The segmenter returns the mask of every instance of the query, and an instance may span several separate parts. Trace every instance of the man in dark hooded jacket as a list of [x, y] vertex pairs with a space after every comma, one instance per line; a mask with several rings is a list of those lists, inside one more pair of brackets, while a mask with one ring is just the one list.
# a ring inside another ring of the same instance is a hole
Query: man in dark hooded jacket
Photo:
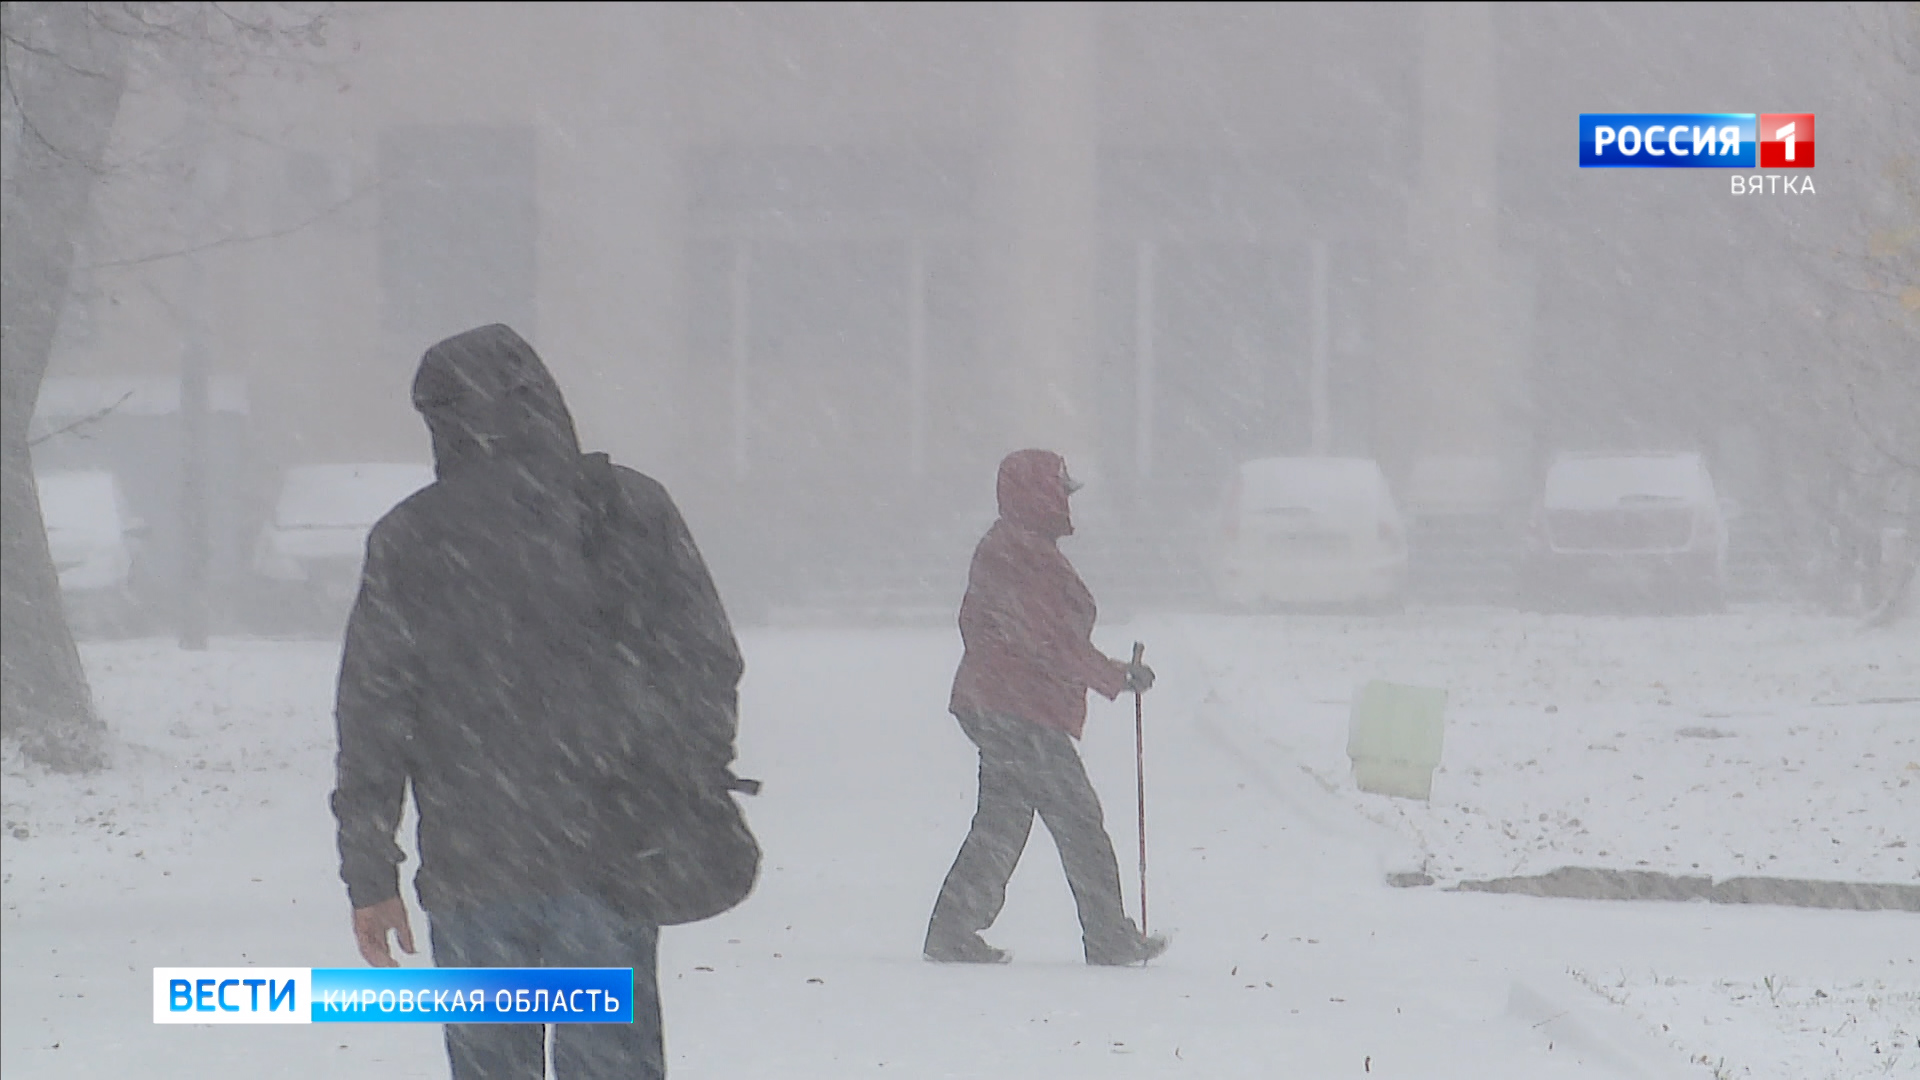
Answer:
[[1111, 700], [1126, 690], [1147, 690], [1154, 678], [1147, 665], [1113, 660], [1100, 653], [1089, 640], [1098, 613], [1092, 596], [1056, 543], [1073, 532], [1068, 498], [1077, 487], [1059, 454], [1022, 449], [1003, 460], [996, 484], [1000, 517], [977, 545], [958, 621], [965, 647], [949, 706], [979, 754], [979, 796], [971, 828], [945, 880], [930, 920], [924, 949], [927, 959], [944, 962], [1004, 963], [1008, 955], [979, 938], [1004, 906], [1005, 890], [1038, 813], [1054, 837], [1079, 912], [1086, 962], [1110, 966], [1143, 962], [1166, 949], [1163, 936], [1146, 937], [1124, 912], [1115, 852], [1104, 826], [1101, 807], [1073, 744], [1083, 731], [1089, 688]]
[[[530, 345], [504, 325], [490, 325], [449, 338], [425, 353], [412, 395], [431, 432], [437, 479], [382, 518], [370, 535], [362, 585], [347, 630], [337, 698], [337, 785], [331, 801], [360, 954], [375, 966], [393, 966], [388, 933], [410, 954], [414, 942], [399, 888], [397, 830], [409, 785], [418, 811], [417, 894], [431, 920], [432, 957], [440, 967], [632, 966], [635, 970], [632, 1025], [556, 1025], [553, 1054], [558, 1077], [661, 1077], [664, 1059], [656, 976], [657, 925], [610, 906], [593, 887], [598, 833], [590, 779], [608, 771], [600, 752], [629, 720], [609, 682], [608, 605], [617, 603], [585, 545], [600, 505], [560, 390]], [[654, 676], [680, 699], [689, 742], [721, 769], [732, 761], [740, 655], [714, 585], [673, 502], [657, 483], [630, 470], [616, 469], [631, 521], [623, 542], [646, 567], [645, 615], [676, 661]], [[450, 1024], [445, 1035], [455, 1080], [541, 1077], [546, 1033], [541, 1025]]]

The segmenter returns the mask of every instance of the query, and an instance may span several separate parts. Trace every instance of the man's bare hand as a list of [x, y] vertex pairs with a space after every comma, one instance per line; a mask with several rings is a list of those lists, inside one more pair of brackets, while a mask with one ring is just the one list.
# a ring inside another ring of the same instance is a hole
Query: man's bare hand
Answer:
[[406, 908], [400, 896], [362, 908], [353, 911], [353, 929], [360, 956], [371, 966], [385, 968], [399, 967], [398, 961], [391, 954], [388, 943], [389, 931], [394, 934], [402, 951], [410, 955], [416, 953]]

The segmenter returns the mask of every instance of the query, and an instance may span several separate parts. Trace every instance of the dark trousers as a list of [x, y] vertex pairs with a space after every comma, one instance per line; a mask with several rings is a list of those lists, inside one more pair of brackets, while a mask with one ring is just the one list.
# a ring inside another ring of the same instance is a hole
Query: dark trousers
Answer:
[[991, 926], [1004, 906], [1006, 888], [1028, 839], [1036, 812], [1055, 840], [1077, 907], [1084, 938], [1090, 949], [1134, 930], [1124, 913], [1115, 851], [1104, 826], [1102, 808], [1069, 735], [1010, 716], [956, 713], [964, 732], [979, 750], [979, 796], [971, 828], [943, 884], [930, 922], [929, 939], [948, 933], [974, 933]]
[[[657, 981], [657, 926], [623, 918], [591, 896], [574, 895], [433, 912], [429, 921], [434, 964], [443, 967], [633, 967], [634, 973], [632, 1024], [555, 1024], [553, 1054], [555, 1080], [662, 1080], [665, 1075], [663, 1036]], [[545, 1024], [446, 1024], [445, 1033], [453, 1080], [539, 1080], [546, 1075]]]

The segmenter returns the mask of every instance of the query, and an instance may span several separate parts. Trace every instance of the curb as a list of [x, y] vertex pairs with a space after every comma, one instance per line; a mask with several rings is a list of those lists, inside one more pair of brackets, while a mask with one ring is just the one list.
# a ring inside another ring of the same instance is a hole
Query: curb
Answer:
[[1720, 904], [1751, 904], [1832, 910], [1920, 912], [1920, 886], [1741, 876], [1718, 881], [1702, 876], [1679, 876], [1656, 871], [1628, 871], [1583, 867], [1565, 867], [1540, 875], [1460, 882], [1449, 891], [1525, 895], [1534, 897], [1603, 900], [1705, 901]]
[[1564, 1048], [1616, 1075], [1641, 1080], [1701, 1080], [1707, 1075], [1697, 1067], [1684, 1063], [1684, 1052], [1663, 1044], [1619, 1009], [1601, 1000], [1565, 974], [1538, 973], [1514, 980], [1509, 991], [1507, 1014], [1525, 1023], [1538, 1041], [1557, 1050]]
[[1430, 885], [1434, 880], [1425, 873], [1426, 855], [1417, 844], [1398, 831], [1355, 812], [1351, 807], [1329, 795], [1305, 776], [1271, 768], [1211, 715], [1223, 705], [1216, 698], [1201, 702], [1191, 718], [1195, 728], [1240, 765], [1269, 794], [1305, 823], [1324, 835], [1362, 847], [1376, 857], [1383, 880], [1397, 888]]

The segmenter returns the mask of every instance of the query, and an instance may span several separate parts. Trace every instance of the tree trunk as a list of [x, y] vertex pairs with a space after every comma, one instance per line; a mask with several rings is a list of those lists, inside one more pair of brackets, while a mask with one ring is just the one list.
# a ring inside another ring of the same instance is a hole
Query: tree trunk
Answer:
[[100, 170], [126, 82], [126, 41], [120, 34], [98, 25], [88, 4], [4, 3], [5, 161], [0, 220], [0, 436], [0, 645], [0, 730], [18, 739], [28, 758], [62, 771], [89, 771], [105, 764], [105, 729], [95, 712], [62, 601], [33, 476], [28, 431], [67, 292], [76, 236], [85, 219], [93, 183]]

